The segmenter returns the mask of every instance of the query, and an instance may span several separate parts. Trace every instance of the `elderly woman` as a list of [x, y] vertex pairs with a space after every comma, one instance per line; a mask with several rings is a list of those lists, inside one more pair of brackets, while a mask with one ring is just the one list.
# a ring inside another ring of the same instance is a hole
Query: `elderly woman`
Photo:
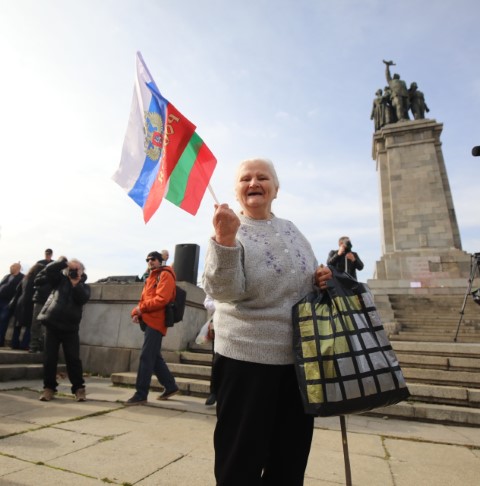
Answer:
[[215, 341], [214, 387], [217, 393], [217, 423], [214, 436], [215, 456], [215, 474], [218, 486], [302, 485], [313, 433], [313, 417], [304, 413], [294, 367], [292, 316], [292, 306], [317, 286], [324, 289], [331, 274], [329, 268], [318, 267], [311, 245], [292, 222], [278, 218], [271, 211], [272, 202], [277, 196], [279, 184], [275, 168], [269, 160], [253, 159], [241, 162], [236, 177], [236, 197], [242, 208], [238, 216], [226, 204], [216, 205], [213, 220], [215, 234], [209, 242], [203, 278], [204, 291], [215, 299], [214, 325], [216, 334]]

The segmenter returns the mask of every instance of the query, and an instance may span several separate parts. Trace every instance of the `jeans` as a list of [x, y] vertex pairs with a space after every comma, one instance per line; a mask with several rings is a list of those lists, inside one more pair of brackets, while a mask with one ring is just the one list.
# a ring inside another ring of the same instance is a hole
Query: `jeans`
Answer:
[[71, 332], [67, 332], [47, 327], [46, 333], [44, 357], [44, 388], [48, 388], [55, 391], [58, 385], [56, 378], [59, 350], [60, 343], [62, 344], [66, 365], [68, 377], [72, 385], [71, 390], [73, 394], [80, 388], [84, 388], [83, 370], [82, 363], [80, 359], [80, 343], [78, 331]]
[[158, 331], [152, 328], [147, 325], [144, 334], [144, 341], [141, 352], [136, 382], [136, 396], [142, 399], [147, 399], [151, 381], [152, 374], [154, 373], [161, 385], [169, 392], [177, 389], [175, 379], [164, 360], [161, 354], [161, 347], [163, 335]]

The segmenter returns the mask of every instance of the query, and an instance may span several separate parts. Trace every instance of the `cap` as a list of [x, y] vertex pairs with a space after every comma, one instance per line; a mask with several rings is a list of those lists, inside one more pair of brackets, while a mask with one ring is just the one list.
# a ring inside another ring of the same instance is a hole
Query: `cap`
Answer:
[[45, 251], [45, 253], [49, 254], [53, 254], [53, 250], [49, 248], [48, 247]]
[[160, 261], [161, 263], [163, 260], [162, 255], [157, 251], [151, 251], [147, 256], [147, 260], [150, 257], [152, 257]]

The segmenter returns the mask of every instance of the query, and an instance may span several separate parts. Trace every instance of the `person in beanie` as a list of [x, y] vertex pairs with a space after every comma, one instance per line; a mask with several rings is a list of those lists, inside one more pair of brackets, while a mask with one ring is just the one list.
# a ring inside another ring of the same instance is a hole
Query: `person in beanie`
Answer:
[[167, 333], [165, 322], [165, 309], [168, 303], [175, 299], [176, 287], [176, 277], [172, 268], [168, 266], [163, 266], [163, 257], [157, 250], [149, 253], [146, 259], [149, 271], [138, 305], [131, 312], [132, 319], [135, 324], [139, 324], [144, 332], [144, 341], [140, 357], [136, 381], [136, 392], [125, 404], [130, 405], [139, 405], [147, 402], [152, 374], [155, 374], [164, 390], [158, 399], [165, 400], [176, 394], [179, 390], [174, 377], [165, 362], [161, 354], [162, 339]]

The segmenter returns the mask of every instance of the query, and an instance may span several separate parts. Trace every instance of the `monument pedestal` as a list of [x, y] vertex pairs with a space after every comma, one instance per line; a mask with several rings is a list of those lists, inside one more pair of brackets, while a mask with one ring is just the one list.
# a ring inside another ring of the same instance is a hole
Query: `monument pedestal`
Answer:
[[441, 147], [440, 136], [443, 125], [433, 120], [423, 119], [387, 125], [374, 133], [372, 154], [379, 177], [382, 239], [382, 257], [376, 264], [375, 277], [367, 282], [376, 297], [377, 307], [382, 308], [382, 313], [386, 318], [393, 317], [393, 312], [389, 308], [387, 294], [464, 293], [470, 272], [470, 255], [462, 251], [460, 236]]
[[387, 125], [374, 134], [372, 155], [376, 162], [381, 194], [382, 250], [383, 255], [376, 265], [376, 280], [412, 282], [423, 287], [436, 287], [443, 286], [453, 280], [468, 278], [470, 267], [470, 255], [462, 251], [460, 236], [441, 147], [440, 136], [443, 125], [433, 120], [424, 119]]

